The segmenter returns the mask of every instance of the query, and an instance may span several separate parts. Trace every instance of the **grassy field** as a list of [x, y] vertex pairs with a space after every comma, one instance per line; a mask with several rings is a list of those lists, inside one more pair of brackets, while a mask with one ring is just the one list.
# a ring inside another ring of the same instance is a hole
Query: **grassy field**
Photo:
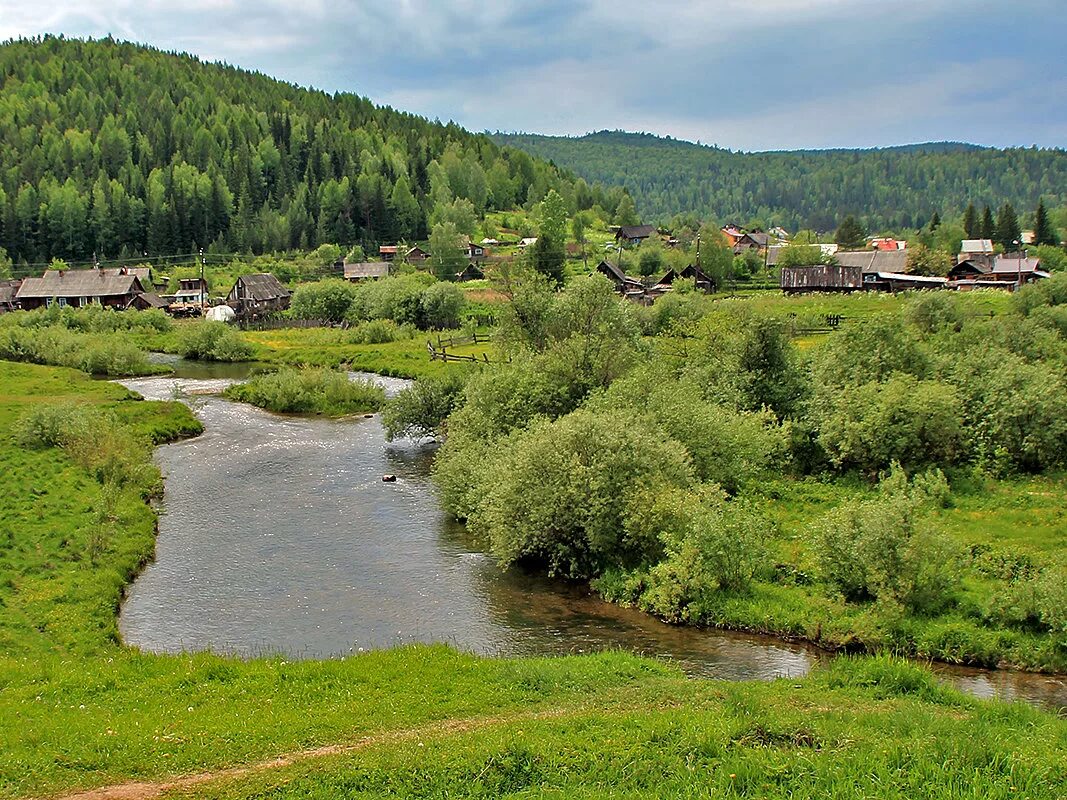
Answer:
[[[120, 645], [114, 616], [125, 586], [154, 549], [155, 517], [145, 499], [158, 489], [158, 472], [123, 490], [109, 540], [90, 558], [86, 540], [98, 526], [102, 484], [61, 448], [27, 449], [14, 437], [19, 421], [34, 405], [76, 402], [114, 418], [141, 437], [138, 453], [147, 460], [152, 443], [196, 432], [198, 425], [183, 405], [137, 401], [125, 389], [66, 370], [0, 362], [0, 459], [7, 480], [0, 507], [0, 797], [40, 797], [132, 780], [165, 782], [198, 773], [197, 781], [171, 786], [178, 794], [207, 797], [496, 796], [506, 793], [555, 796], [914, 797], [1061, 797], [1067, 782], [1067, 722], [1028, 708], [983, 703], [942, 688], [920, 667], [884, 659], [841, 662], [802, 681], [784, 680], [764, 685], [690, 681], [661, 664], [619, 653], [555, 659], [501, 660], [475, 658], [440, 646], [407, 648], [332, 661], [240, 660], [212, 655], [154, 656]], [[290, 760], [256, 765], [292, 753]], [[211, 772], [244, 766], [241, 773]]]

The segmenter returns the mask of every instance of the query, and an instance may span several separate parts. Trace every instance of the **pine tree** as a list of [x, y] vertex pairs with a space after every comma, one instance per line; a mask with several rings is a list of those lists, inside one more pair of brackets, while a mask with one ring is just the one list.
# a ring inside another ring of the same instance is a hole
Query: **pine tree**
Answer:
[[996, 229], [992, 212], [988, 205], [984, 207], [980, 228], [980, 238], [992, 240], [994, 238]]
[[848, 249], [862, 247], [866, 244], [866, 229], [852, 215], [848, 215], [839, 227], [835, 235], [835, 241], [840, 247]]
[[1035, 216], [1034, 243], [1037, 245], [1058, 245], [1058, 237], [1056, 232], [1053, 228], [1042, 199], [1039, 202]]
[[998, 212], [994, 236], [994, 241], [1007, 251], [1012, 250], [1021, 239], [1021, 231], [1015, 210], [1010, 203], [1005, 203]]
[[969, 203], [965, 211], [963, 219], [963, 225], [966, 236], [966, 238], [971, 239], [979, 238], [979, 223], [977, 211], [973, 203]]
[[932, 216], [929, 223], [929, 227], [930, 231], [935, 231], [941, 224], [941, 219], [939, 213], [935, 211]]

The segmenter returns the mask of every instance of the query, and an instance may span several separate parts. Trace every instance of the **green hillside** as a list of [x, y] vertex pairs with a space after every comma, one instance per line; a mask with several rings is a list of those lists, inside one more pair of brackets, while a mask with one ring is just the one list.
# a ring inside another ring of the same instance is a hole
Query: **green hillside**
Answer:
[[549, 160], [593, 182], [623, 186], [633, 195], [639, 211], [648, 219], [663, 220], [687, 211], [742, 223], [754, 219], [791, 229], [833, 230], [847, 212], [861, 216], [870, 228], [913, 228], [926, 223], [934, 210], [944, 215], [961, 213], [969, 202], [996, 208], [1006, 201], [1021, 209], [1033, 209], [1042, 195], [1052, 206], [1067, 203], [1067, 151], [1060, 149], [992, 149], [950, 141], [872, 150], [833, 150], [745, 153], [645, 134], [603, 131], [576, 138], [496, 133], [492, 137], [498, 144], [516, 147]]
[[540, 199], [553, 187], [573, 206], [614, 205], [621, 192], [605, 197], [526, 153], [505, 151], [487, 137], [380, 106], [353, 94], [330, 94], [285, 83], [260, 74], [114, 40], [84, 41], [47, 37], [0, 44], [0, 244], [15, 262], [43, 262], [55, 257], [76, 261], [129, 255], [190, 253], [203, 246], [217, 252], [262, 252], [314, 247], [323, 242], [364, 245], [426, 238], [433, 209], [460, 200], [469, 201], [468, 218]]

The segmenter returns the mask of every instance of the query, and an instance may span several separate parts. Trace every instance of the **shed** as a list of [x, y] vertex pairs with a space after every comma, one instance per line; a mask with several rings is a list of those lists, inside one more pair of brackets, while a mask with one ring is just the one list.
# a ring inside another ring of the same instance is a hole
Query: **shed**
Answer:
[[455, 275], [455, 280], [459, 282], [464, 282], [472, 280], [478, 280], [484, 278], [484, 273], [477, 264], [471, 262], [460, 272]]
[[266, 313], [288, 309], [291, 299], [291, 294], [273, 274], [262, 273], [240, 276], [227, 297], [227, 304], [231, 306], [239, 316]]
[[20, 280], [9, 280], [0, 282], [0, 313], [16, 310], [17, 306], [15, 296], [22, 281]]
[[846, 292], [864, 289], [862, 268], [857, 266], [823, 265], [786, 267], [781, 270], [780, 287], [785, 293], [814, 292]]
[[606, 277], [614, 284], [615, 290], [620, 293], [624, 293], [638, 291], [644, 292], [644, 285], [639, 279], [628, 276], [618, 266], [607, 260], [603, 260], [596, 266], [596, 272], [602, 274]]
[[166, 310], [169, 304], [161, 298], [158, 294], [150, 292], [145, 292], [133, 297], [126, 306], [127, 309], [144, 310], [158, 309], [159, 310]]
[[343, 270], [344, 279], [351, 282], [360, 282], [368, 280], [373, 280], [388, 277], [390, 273], [390, 266], [388, 262], [380, 261], [382, 262], [372, 262], [344, 263]]

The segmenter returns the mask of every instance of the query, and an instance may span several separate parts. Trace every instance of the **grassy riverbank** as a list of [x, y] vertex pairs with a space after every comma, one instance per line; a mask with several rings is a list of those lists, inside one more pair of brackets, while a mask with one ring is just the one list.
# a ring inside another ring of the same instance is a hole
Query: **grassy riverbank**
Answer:
[[119, 646], [114, 615], [124, 587], [153, 550], [154, 514], [144, 500], [158, 485], [158, 472], [122, 489], [107, 541], [90, 558], [87, 539], [98, 523], [104, 485], [70, 454], [59, 448], [26, 448], [15, 437], [18, 421], [36, 405], [74, 403], [111, 416], [125, 429], [139, 435], [138, 456], [147, 463], [151, 443], [195, 432], [197, 425], [184, 405], [136, 401], [120, 386], [97, 382], [71, 371], [0, 362], [0, 457], [7, 480], [0, 505], [0, 643], [0, 797], [37, 797], [130, 780], [153, 780], [247, 764], [324, 745], [365, 744], [348, 753], [331, 750], [282, 769], [258, 770], [189, 789], [203, 797], [290, 796], [332, 797], [347, 792], [492, 796], [512, 788], [574, 796], [650, 792], [678, 795], [723, 791], [754, 796], [903, 796], [964, 786], [975, 796], [1058, 797], [1067, 781], [1067, 723], [1028, 708], [985, 704], [941, 688], [919, 667], [882, 661], [847, 662], [807, 679], [760, 685], [689, 681], [661, 664], [621, 654], [559, 659], [495, 660], [462, 655], [443, 647], [415, 647], [326, 662], [289, 662], [279, 658], [244, 661], [211, 655], [153, 656]]
[[[393, 377], [409, 378], [432, 377], [469, 369], [466, 364], [431, 361], [427, 349], [427, 341], [436, 340], [436, 334], [423, 332], [379, 341], [364, 330], [335, 328], [283, 328], [269, 331], [232, 331], [234, 335], [250, 349], [240, 360], [252, 360], [289, 366], [335, 369], [343, 367]], [[203, 322], [175, 322], [175, 330], [165, 333], [140, 333], [134, 340], [144, 349], [183, 355], [183, 338]], [[495, 358], [491, 345], [479, 344], [450, 348], [449, 352], [459, 355]]]

